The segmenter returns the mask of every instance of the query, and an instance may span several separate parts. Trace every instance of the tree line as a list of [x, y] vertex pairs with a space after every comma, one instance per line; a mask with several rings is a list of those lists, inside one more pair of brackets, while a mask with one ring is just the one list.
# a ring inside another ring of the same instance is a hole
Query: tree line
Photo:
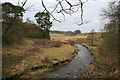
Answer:
[[23, 13], [25, 13], [25, 9], [21, 6], [17, 6], [12, 4], [13, 3], [6, 2], [4, 3], [2, 3], [2, 40], [4, 45], [4, 43], [7, 44], [11, 44], [15, 42], [21, 42], [19, 41], [26, 37], [29, 38], [40, 38], [38, 39], [45, 38], [50, 39], [49, 33], [50, 31], [50, 27], [52, 27], [52, 22], [50, 20], [50, 14], [49, 16], [48, 12], [39, 12], [34, 15], [34, 16], [36, 20], [37, 24], [33, 23], [32, 22], [29, 18], [26, 22], [23, 22], [23, 15], [24, 17]]
[[54, 30], [49, 32], [52, 32], [50, 33], [57, 34], [63, 34], [72, 36], [75, 35], [80, 34], [82, 32], [79, 30], [75, 30], [74, 32], [70, 31], [62, 31]]

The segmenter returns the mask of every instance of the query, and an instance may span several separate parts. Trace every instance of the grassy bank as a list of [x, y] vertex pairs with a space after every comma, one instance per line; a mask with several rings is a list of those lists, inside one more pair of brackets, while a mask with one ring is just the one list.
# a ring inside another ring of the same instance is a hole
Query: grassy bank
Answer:
[[84, 39], [87, 37], [87, 34], [85, 33], [81, 34], [78, 34], [74, 36], [67, 35], [63, 34], [49, 34], [51, 35], [51, 39], [54, 40], [59, 40], [64, 42], [65, 40], [65, 42], [69, 40], [70, 40], [74, 41], [81, 38]]
[[[82, 33], [84, 34], [79, 34], [72, 36], [67, 35], [63, 34], [51, 34], [51, 42], [50, 40], [42, 39], [25, 39], [25, 42], [22, 44], [21, 45], [15, 44], [14, 45], [10, 47], [10, 46], [3, 48], [3, 77], [9, 77], [14, 75], [14, 77], [27, 77], [25, 78], [34, 77], [39, 78], [40, 76], [46, 72], [55, 70], [56, 69], [60, 66], [66, 64], [71, 61], [76, 54], [77, 52], [77, 47], [74, 46], [74, 43], [76, 43], [81, 44], [85, 46], [90, 50], [92, 55], [94, 55], [94, 60], [89, 66], [85, 76], [81, 76], [79, 77], [92, 78], [117, 78], [118, 74], [118, 68], [117, 57], [118, 55], [114, 52], [115, 51], [111, 52], [104, 47], [102, 46], [105, 44], [102, 44], [104, 37], [100, 37], [102, 33], [96, 33], [92, 34], [86, 33]], [[72, 44], [73, 46], [71, 46]], [[68, 44], [69, 43], [71, 44]]]
[[89, 67], [88, 72], [87, 72], [85, 77], [88, 78], [118, 78], [118, 54], [114, 52], [112, 52], [108, 50], [103, 47], [99, 46], [93, 46], [95, 47], [86, 45], [95, 57], [94, 61], [89, 65]]
[[85, 76], [81, 76], [79, 77], [92, 78], [117, 78], [118, 76], [118, 55], [116, 51], [117, 51], [117, 48], [114, 52], [113, 49], [111, 52], [109, 48], [103, 47], [106, 45], [104, 44], [103, 43], [104, 37], [102, 37], [102, 34], [107, 34], [105, 33], [94, 33], [92, 34], [88, 33], [84, 33], [82, 34], [78, 34], [74, 36], [63, 35], [62, 33], [62, 35], [58, 34], [52, 34], [54, 40], [58, 40], [58, 39], [64, 42], [65, 40], [65, 42], [68, 41], [74, 41], [76, 43], [81, 44], [87, 47], [90, 51], [93, 56], [94, 54], [94, 58], [95, 57], [93, 62], [91, 62], [91, 64], [89, 66], [88, 71], [86, 71], [86, 75]]
[[23, 39], [25, 40], [23, 44], [20, 45], [16, 44], [12, 45], [14, 46], [8, 46], [3, 48], [3, 68], [3, 78], [14, 76], [12, 77], [27, 77], [25, 78], [34, 77], [38, 77], [47, 71], [50, 71], [55, 69], [62, 64], [66, 64], [67, 63], [76, 55], [77, 47], [73, 46], [69, 45], [71, 44], [61, 42], [59, 41], [52, 41], [44, 39]]

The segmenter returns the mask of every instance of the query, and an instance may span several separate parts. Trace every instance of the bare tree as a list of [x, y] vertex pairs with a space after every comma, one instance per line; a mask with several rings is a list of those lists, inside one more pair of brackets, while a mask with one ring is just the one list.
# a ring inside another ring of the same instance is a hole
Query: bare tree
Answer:
[[[55, 12], [62, 14], [64, 19], [65, 19], [65, 14], [67, 14], [71, 15], [79, 11], [80, 9], [80, 15], [81, 23], [78, 23], [78, 25], [82, 25], [84, 21], [83, 18], [83, 13], [84, 13], [83, 9], [83, 5], [87, 2], [90, 0], [87, 0], [83, 2], [82, 0], [75, 0], [78, 1], [74, 4], [69, 1], [71, 0], [56, 0], [57, 3], [55, 5], [52, 11], [50, 12], [48, 8], [46, 6], [44, 2], [44, 0], [41, 0], [43, 8], [44, 8], [44, 11], [46, 11], [51, 15], [53, 19], [59, 22], [62, 22], [58, 19], [56, 19], [56, 17], [52, 14]], [[64, 4], [68, 5], [66, 8], [64, 5]]]

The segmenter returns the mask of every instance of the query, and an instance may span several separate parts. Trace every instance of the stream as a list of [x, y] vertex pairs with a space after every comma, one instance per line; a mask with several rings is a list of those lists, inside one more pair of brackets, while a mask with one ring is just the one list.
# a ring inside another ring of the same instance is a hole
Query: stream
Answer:
[[90, 63], [94, 58], [94, 56], [92, 56], [90, 52], [87, 48], [82, 45], [80, 45], [76, 44], [77, 48], [78, 46], [79, 51], [77, 56], [73, 58], [73, 60], [69, 63], [67, 65], [63, 66], [52, 72], [49, 72], [43, 75], [42, 78], [76, 78], [81, 75], [84, 75], [86, 70], [88, 70], [88, 67]]

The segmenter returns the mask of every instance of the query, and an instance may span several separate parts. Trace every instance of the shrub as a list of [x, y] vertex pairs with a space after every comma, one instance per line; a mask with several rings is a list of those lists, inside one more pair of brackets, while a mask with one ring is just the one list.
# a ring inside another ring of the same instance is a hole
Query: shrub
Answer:
[[69, 44], [72, 46], [76, 45], [75, 44], [75, 42], [73, 41], [69, 41]]
[[61, 47], [61, 45], [62, 45], [60, 41], [55, 41], [51, 43], [51, 47]]
[[81, 33], [81, 31], [79, 30], [75, 30], [73, 34], [75, 35]]

